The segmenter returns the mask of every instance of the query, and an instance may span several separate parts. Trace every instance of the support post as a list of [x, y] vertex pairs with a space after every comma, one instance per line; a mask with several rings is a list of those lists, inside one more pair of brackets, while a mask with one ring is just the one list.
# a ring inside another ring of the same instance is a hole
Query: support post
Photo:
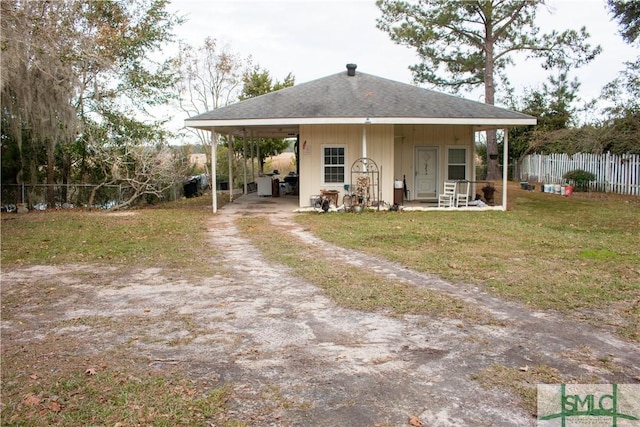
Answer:
[[246, 129], [243, 129], [243, 194], [246, 195], [248, 194], [247, 175], [247, 163], [246, 165], [247, 158], [246, 160], [247, 155], [246, 134]]
[[250, 147], [251, 169], [251, 182], [255, 182], [256, 178], [255, 169], [254, 148], [255, 142], [253, 133], [253, 129], [251, 129], [250, 132]]
[[214, 214], [217, 213], [217, 136], [215, 132], [215, 128], [212, 127], [210, 130], [211, 138], [211, 175], [212, 197], [212, 211]]
[[508, 128], [504, 129], [503, 160], [503, 169], [502, 176], [503, 174], [502, 197], [502, 210], [507, 211], [507, 191], [508, 169]]
[[229, 201], [232, 202], [233, 200], [233, 151], [234, 135], [228, 134], [228, 169], [229, 177], [228, 175], [229, 193]]
[[258, 174], [259, 176], [263, 174], [264, 171], [263, 170], [262, 160], [260, 150], [260, 139], [261, 141], [260, 137], [256, 142], [256, 147], [258, 166]]

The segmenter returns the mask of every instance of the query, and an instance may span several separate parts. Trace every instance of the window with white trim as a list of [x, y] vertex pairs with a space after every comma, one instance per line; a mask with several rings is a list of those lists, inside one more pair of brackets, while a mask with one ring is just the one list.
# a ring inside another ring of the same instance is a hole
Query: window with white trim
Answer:
[[342, 184], [345, 182], [346, 158], [346, 151], [345, 146], [323, 146], [322, 166], [323, 176], [323, 184]]
[[463, 147], [458, 147], [454, 148], [448, 148], [447, 157], [447, 180], [463, 180], [467, 179], [467, 164], [466, 160], [467, 156], [467, 148]]

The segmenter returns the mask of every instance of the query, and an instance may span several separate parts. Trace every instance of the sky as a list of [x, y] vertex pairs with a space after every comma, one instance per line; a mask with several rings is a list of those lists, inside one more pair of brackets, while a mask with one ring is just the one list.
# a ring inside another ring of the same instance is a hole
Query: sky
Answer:
[[[267, 70], [274, 79], [282, 81], [287, 74], [292, 73], [297, 84], [313, 80], [344, 71], [347, 63], [356, 63], [359, 71], [406, 83], [412, 83], [412, 75], [408, 68], [419, 61], [413, 49], [392, 42], [386, 33], [376, 28], [376, 20], [381, 14], [373, 0], [173, 0], [167, 9], [186, 18], [186, 22], [176, 29], [176, 37], [193, 46], [199, 46], [208, 35], [229, 46], [230, 50], [244, 57], [251, 56], [254, 63]], [[615, 78], [624, 67], [623, 62], [635, 59], [639, 48], [625, 44], [619, 35], [617, 23], [611, 20], [603, 0], [549, 0], [546, 8], [538, 12], [537, 22], [543, 31], [575, 29], [585, 26], [591, 35], [590, 44], [602, 46], [603, 51], [593, 62], [571, 73], [581, 81], [580, 97], [585, 100], [597, 99], [603, 86]], [[517, 58], [515, 66], [509, 70], [509, 80], [521, 92], [525, 87], [538, 88], [547, 78], [548, 74], [533, 62]], [[483, 101], [481, 90], [461, 95], [472, 100]]]

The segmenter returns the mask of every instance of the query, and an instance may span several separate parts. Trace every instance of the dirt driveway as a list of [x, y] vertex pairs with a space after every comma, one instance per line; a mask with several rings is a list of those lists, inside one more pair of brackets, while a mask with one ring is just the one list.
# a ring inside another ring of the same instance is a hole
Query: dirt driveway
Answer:
[[[2, 334], [12, 345], [40, 340], [48, 336], [73, 337], [87, 353], [103, 351], [127, 343], [132, 352], [148, 358], [151, 370], [178, 369], [196, 380], [216, 386], [227, 382], [233, 387], [230, 416], [256, 426], [402, 426], [418, 420], [425, 426], [535, 426], [535, 418], [520, 407], [516, 396], [502, 389], [483, 389], [471, 376], [495, 365], [517, 368], [547, 364], [571, 378], [597, 377], [601, 382], [631, 383], [640, 373], [640, 346], [620, 340], [609, 333], [552, 313], [532, 312], [519, 305], [495, 299], [473, 286], [454, 284], [394, 264], [349, 251], [322, 242], [295, 225], [290, 215], [275, 211], [264, 217], [289, 230], [292, 238], [314, 243], [334, 259], [370, 267], [383, 277], [437, 290], [483, 307], [503, 322], [496, 325], [462, 325], [460, 321], [422, 316], [389, 317], [382, 313], [366, 313], [338, 307], [316, 287], [288, 274], [286, 268], [268, 263], [257, 249], [238, 233], [234, 220], [243, 213], [229, 206], [209, 221], [210, 244], [224, 249], [220, 259], [210, 261], [232, 267], [231, 273], [197, 280], [167, 274], [161, 269], [140, 269], [123, 277], [116, 268], [76, 265], [60, 267], [33, 267], [3, 271], [3, 295], [24, 294], [26, 303], [12, 319], [2, 322]], [[31, 286], [48, 286], [53, 293], [44, 310], [41, 302], [28, 299]], [[125, 332], [111, 327], [114, 321], [126, 325]]]

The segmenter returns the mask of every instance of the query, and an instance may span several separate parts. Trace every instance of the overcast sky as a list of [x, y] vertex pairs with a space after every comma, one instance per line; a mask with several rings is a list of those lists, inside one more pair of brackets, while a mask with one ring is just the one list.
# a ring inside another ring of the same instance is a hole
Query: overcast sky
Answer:
[[[168, 9], [185, 17], [187, 21], [176, 30], [177, 36], [194, 46], [200, 46], [207, 35], [229, 45], [231, 50], [245, 57], [251, 55], [256, 64], [269, 71], [273, 78], [281, 80], [289, 73], [293, 74], [298, 84], [343, 71], [347, 63], [356, 63], [359, 71], [411, 84], [411, 74], [408, 67], [418, 61], [412, 49], [392, 43], [387, 34], [376, 28], [376, 19], [381, 15], [373, 0], [291, 0], [285, 1], [261, 0], [173, 0]], [[591, 34], [591, 44], [602, 46], [603, 52], [595, 61], [573, 73], [582, 83], [580, 94], [586, 100], [598, 97], [601, 88], [623, 69], [623, 62], [634, 59], [638, 54], [638, 49], [624, 43], [618, 33], [617, 24], [611, 20], [603, 0], [549, 0], [547, 9], [538, 13], [538, 24], [546, 31], [553, 29], [578, 29], [584, 25]], [[546, 80], [546, 73], [534, 64], [521, 61], [510, 72], [510, 80], [515, 87], [537, 87]], [[481, 101], [480, 91], [462, 96]]]

